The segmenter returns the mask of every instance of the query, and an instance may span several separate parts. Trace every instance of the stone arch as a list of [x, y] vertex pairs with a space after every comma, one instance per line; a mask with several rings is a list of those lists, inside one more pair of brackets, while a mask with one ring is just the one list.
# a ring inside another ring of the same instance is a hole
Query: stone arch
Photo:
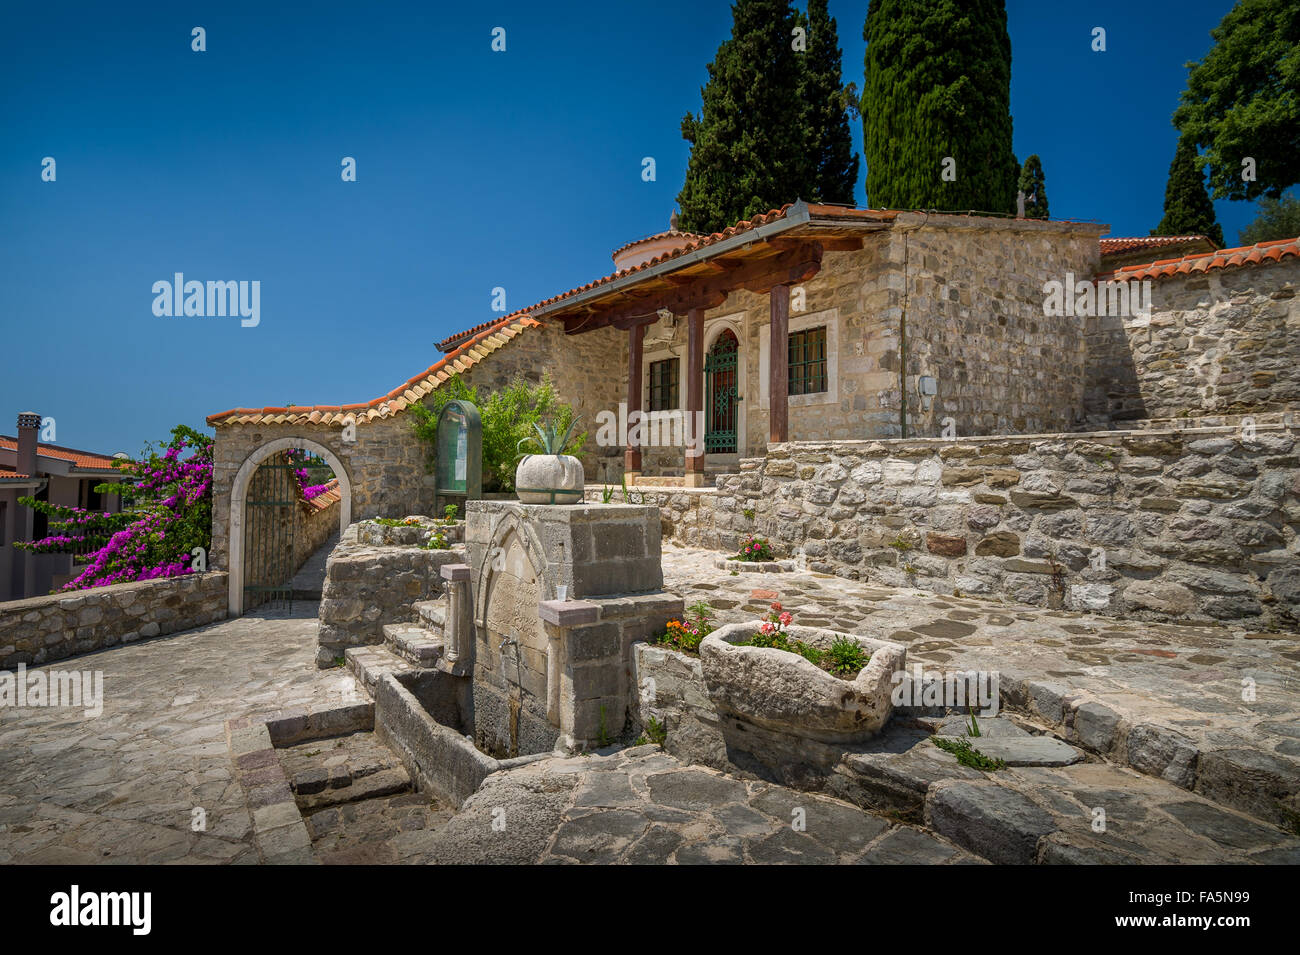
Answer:
[[297, 448], [310, 451], [318, 455], [328, 463], [339, 483], [340, 496], [339, 509], [341, 532], [351, 524], [352, 498], [352, 483], [347, 470], [340, 459], [329, 448], [306, 437], [285, 437], [275, 439], [253, 450], [241, 464], [232, 484], [229, 515], [228, 556], [228, 612], [232, 617], [241, 615], [243, 610], [244, 517], [248, 491], [253, 475], [262, 462], [277, 452]]
[[[504, 555], [504, 546], [510, 537], [516, 537], [520, 542], [534, 574], [541, 580], [547, 564], [543, 547], [533, 528], [516, 514], [507, 513], [491, 528], [488, 546], [477, 569], [473, 590], [475, 602], [474, 613], [476, 629], [482, 629], [486, 621], [487, 605], [494, 582], [494, 566], [499, 555]], [[553, 585], [549, 585], [541, 599], [554, 599]]]

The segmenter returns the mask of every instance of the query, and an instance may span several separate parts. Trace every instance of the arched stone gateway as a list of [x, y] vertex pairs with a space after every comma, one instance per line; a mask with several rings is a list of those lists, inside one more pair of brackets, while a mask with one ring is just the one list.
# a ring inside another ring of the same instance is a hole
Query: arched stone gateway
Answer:
[[322, 457], [329, 465], [338, 481], [341, 498], [339, 504], [340, 531], [351, 523], [352, 499], [352, 483], [348, 472], [340, 459], [328, 448], [312, 440], [301, 437], [286, 437], [272, 440], [250, 453], [240, 466], [232, 484], [229, 515], [228, 572], [229, 576], [228, 601], [230, 616], [238, 616], [244, 612], [245, 560], [244, 537], [249, 490], [259, 466], [277, 453], [292, 449], [301, 449]]

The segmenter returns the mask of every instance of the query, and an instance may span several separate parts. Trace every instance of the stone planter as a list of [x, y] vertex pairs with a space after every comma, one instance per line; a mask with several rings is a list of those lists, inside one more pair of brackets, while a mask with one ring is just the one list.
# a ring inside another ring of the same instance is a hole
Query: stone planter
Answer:
[[[903, 645], [847, 634], [871, 653], [869, 662], [852, 681], [833, 676], [797, 654], [777, 649], [734, 645], [749, 638], [759, 630], [760, 621], [721, 626], [702, 641], [700, 648], [702, 669], [711, 700], [719, 711], [773, 732], [801, 736], [827, 743], [852, 743], [864, 740], [879, 732], [892, 713], [893, 675], [906, 667], [906, 649]], [[828, 629], [792, 626], [785, 629], [791, 640], [797, 639], [826, 650], [840, 634]]]
[[581, 462], [574, 456], [553, 454], [531, 454], [525, 456], [517, 467], [515, 478], [516, 493], [520, 501], [527, 504], [574, 504], [582, 501], [584, 489], [584, 472]]

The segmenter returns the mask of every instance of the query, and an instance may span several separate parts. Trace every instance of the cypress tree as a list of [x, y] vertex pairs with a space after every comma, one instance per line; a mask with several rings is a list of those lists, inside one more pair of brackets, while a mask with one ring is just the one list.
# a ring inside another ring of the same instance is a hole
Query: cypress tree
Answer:
[[1048, 202], [1045, 187], [1045, 177], [1040, 157], [1033, 153], [1025, 162], [1019, 178], [1019, 190], [1025, 194], [1025, 214], [1027, 218], [1049, 219]]
[[806, 113], [804, 125], [809, 135], [808, 153], [812, 166], [810, 183], [803, 197], [813, 201], [854, 204], [859, 170], [859, 158], [854, 151], [842, 76], [842, 54], [839, 46], [836, 22], [829, 14], [826, 0], [809, 0], [807, 12], [807, 51], [802, 55], [804, 67], [801, 95]]
[[[863, 34], [867, 44], [862, 109], [869, 204], [874, 207], [1015, 213], [1018, 170], [1012, 151], [1012, 119], [1010, 113], [1011, 48], [1004, 0], [870, 0]], [[955, 180], [945, 182], [941, 176], [947, 156], [955, 160]]]
[[1169, 171], [1164, 203], [1164, 216], [1151, 235], [1207, 235], [1221, 248], [1224, 244], [1224, 237], [1207, 190], [1201, 161], [1191, 137], [1183, 136], [1179, 140]]
[[683, 187], [678, 197], [681, 229], [708, 234], [808, 194], [810, 164], [800, 95], [802, 64], [792, 42], [796, 18], [789, 0], [736, 0], [733, 6], [732, 36], [721, 44], [708, 69], [708, 82], [702, 89], [702, 112], [698, 117], [688, 112], [682, 122], [682, 135], [693, 146]]

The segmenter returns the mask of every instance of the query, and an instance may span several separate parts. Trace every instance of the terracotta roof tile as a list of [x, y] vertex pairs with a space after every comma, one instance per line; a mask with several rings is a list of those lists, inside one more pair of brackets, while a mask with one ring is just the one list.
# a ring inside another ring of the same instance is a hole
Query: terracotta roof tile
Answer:
[[[216, 427], [235, 424], [287, 424], [310, 423], [330, 425], [343, 423], [350, 415], [358, 423], [385, 418], [408, 407], [449, 379], [452, 371], [465, 371], [526, 329], [541, 327], [541, 323], [526, 315], [516, 313], [501, 319], [488, 330], [471, 338], [432, 366], [381, 397], [367, 403], [307, 406], [289, 408], [271, 407], [258, 409], [238, 408], [207, 416], [207, 424]], [[495, 345], [488, 340], [493, 338], [498, 339]], [[504, 337], [492, 333], [502, 331]]]
[[1199, 273], [1217, 269], [1278, 262], [1289, 257], [1300, 257], [1300, 237], [1258, 243], [1251, 246], [1233, 248], [1128, 266], [1097, 275], [1098, 279], [1117, 281], [1128, 281], [1169, 277], [1174, 275]]
[[1108, 237], [1103, 237], [1099, 241], [1102, 256], [1115, 255], [1150, 248], [1154, 249], [1160, 247], [1198, 241], [1210, 241], [1206, 235], [1182, 235], [1178, 236]]
[[[45, 444], [38, 444], [38, 455], [71, 462], [74, 469], [93, 470], [112, 470], [115, 459], [111, 456]], [[17, 451], [17, 438], [0, 435], [0, 449]]]

